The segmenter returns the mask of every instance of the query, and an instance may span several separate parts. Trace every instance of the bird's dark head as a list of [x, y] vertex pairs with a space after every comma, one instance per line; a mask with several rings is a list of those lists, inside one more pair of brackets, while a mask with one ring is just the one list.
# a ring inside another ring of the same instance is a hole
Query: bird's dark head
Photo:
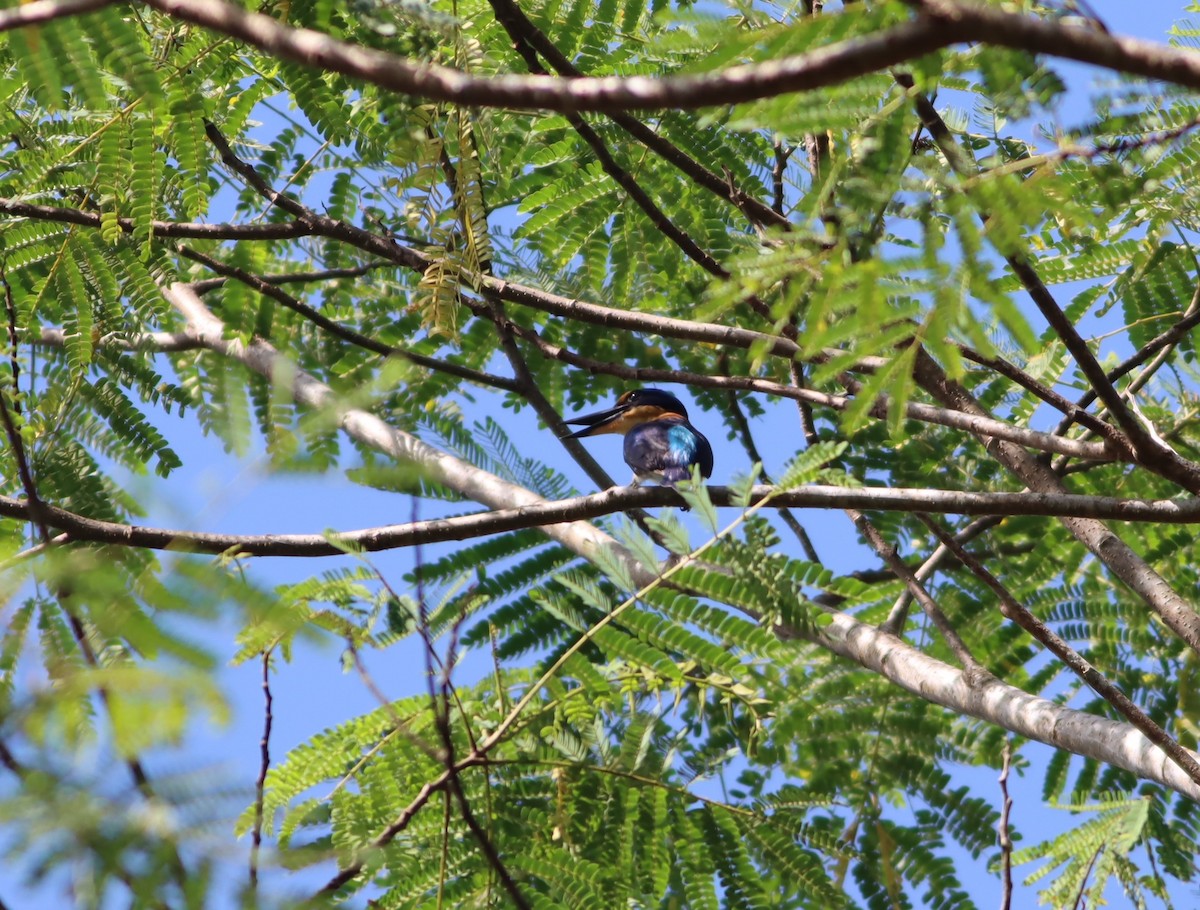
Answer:
[[635, 426], [671, 414], [687, 417], [686, 409], [678, 398], [662, 390], [651, 388], [627, 391], [619, 397], [615, 407], [595, 413], [566, 420], [568, 424], [585, 425], [585, 429], [572, 434], [568, 438], [576, 438], [607, 433], [623, 434]]

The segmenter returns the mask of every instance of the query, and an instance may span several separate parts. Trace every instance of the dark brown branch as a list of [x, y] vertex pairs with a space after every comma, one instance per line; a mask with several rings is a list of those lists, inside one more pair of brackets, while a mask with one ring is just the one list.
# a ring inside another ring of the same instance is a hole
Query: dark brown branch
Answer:
[[257, 889], [258, 881], [258, 866], [261, 847], [264, 815], [265, 785], [270, 766], [270, 739], [273, 722], [273, 698], [270, 686], [270, 664], [271, 650], [262, 653], [262, 668], [261, 685], [264, 697], [264, 722], [263, 731], [260, 741], [260, 764], [259, 773], [256, 784], [255, 810], [250, 857], [249, 878], [251, 891]]
[[997, 597], [1003, 616], [1017, 624], [1056, 656], [1148, 739], [1161, 749], [1194, 782], [1200, 786], [1200, 762], [1111, 682], [1068, 644], [1013, 597], [1006, 587], [932, 518], [922, 515], [922, 521]]
[[1068, 420], [1050, 435], [1062, 436], [1071, 422], [1077, 423], [1110, 440], [1128, 455], [1132, 455], [1128, 443], [1117, 429], [1084, 409], [1086, 404], [1072, 402], [1009, 361], [999, 356], [989, 356], [963, 345], [960, 349], [965, 359], [986, 367], [1011, 380], [1054, 408], [1067, 416]]
[[[298, 222], [249, 224], [243, 225], [152, 221], [152, 234], [157, 237], [179, 239], [244, 240], [248, 241], [290, 239], [308, 235], [312, 232]], [[71, 224], [99, 229], [101, 225], [101, 215], [76, 209], [26, 203], [15, 199], [0, 197], [0, 213], [37, 220]], [[135, 222], [130, 218], [118, 218], [117, 223], [125, 234], [134, 234]]]
[[[845, 410], [853, 404], [852, 398], [820, 392], [798, 385], [786, 385], [768, 380], [748, 377], [718, 376], [666, 369], [637, 367], [585, 357], [560, 346], [549, 343], [533, 330], [510, 322], [509, 327], [522, 339], [534, 345], [545, 356], [589, 371], [642, 382], [669, 382], [692, 386], [757, 392], [794, 400], [802, 404], [817, 404], [837, 410]], [[905, 415], [912, 419], [974, 432], [983, 432], [1041, 450], [1101, 461], [1113, 460], [1116, 456], [1114, 449], [1103, 442], [1084, 442], [1012, 425], [995, 419], [916, 402], [905, 402]], [[870, 416], [886, 420], [889, 407], [888, 399], [880, 397], [869, 411]]]
[[[732, 185], [729, 180], [710, 170], [658, 133], [628, 113], [611, 112], [609, 118], [635, 139], [673, 165], [697, 184], [737, 207], [754, 223], [788, 229], [791, 225], [782, 212], [770, 208]], [[497, 19], [506, 30], [532, 73], [543, 72], [537, 59], [539, 53], [560, 76], [575, 78], [584, 75], [525, 14], [514, 0], [489, 0]]]
[[[90, 542], [122, 546], [216, 554], [230, 552], [248, 556], [315, 557], [344, 555], [344, 546], [368, 552], [475, 537], [599, 517], [636, 508], [676, 506], [679, 494], [664, 487], [617, 487], [597, 493], [560, 500], [451, 517], [335, 533], [336, 547], [324, 534], [233, 535], [129, 525], [89, 518], [43, 503], [45, 525], [66, 532], [66, 542]], [[1172, 524], [1200, 524], [1200, 499], [1164, 500], [1127, 499], [1058, 493], [965, 492], [915, 488], [850, 487], [811, 485], [778, 494], [771, 486], [757, 485], [751, 489], [751, 505], [773, 493], [769, 507], [944, 513], [966, 515], [1079, 517]], [[27, 501], [0, 496], [0, 516], [31, 522], [32, 518]], [[712, 502], [719, 507], [739, 507], [730, 487], [707, 487]]]
[[[729, 278], [729, 273], [685, 232], [675, 224], [641, 186], [629, 171], [619, 164], [599, 134], [579, 113], [566, 114], [571, 126], [592, 150], [605, 173], [624, 190], [660, 233], [673, 243], [687, 256], [711, 274], [721, 278]], [[514, 34], [513, 9], [518, 17], [523, 15], [511, 0], [508, 9], [502, 8], [500, 0], [490, 0], [499, 21], [504, 24], [531, 74], [548, 75], [532, 45], [523, 39], [519, 32]]]
[[1189, 50], [1105, 34], [1086, 26], [1042, 19], [978, 4], [933, 0], [918, 3], [919, 14], [913, 19], [877, 32], [815, 49], [801, 56], [732, 67], [720, 72], [658, 78], [618, 77], [564, 79], [544, 76], [489, 75], [481, 78], [425, 61], [419, 62], [344, 42], [314, 30], [291, 28], [267, 16], [249, 12], [221, 0], [144, 0], [145, 4], [171, 17], [225, 34], [282, 59], [359, 79], [397, 92], [460, 105], [512, 108], [535, 108], [563, 112], [712, 107], [823, 87], [896, 66], [952, 44], [975, 41], [1061, 57], [1200, 89], [1200, 60]]
[[[1132, 548], [1094, 516], [1060, 516], [1064, 526], [1109, 568], [1113, 574], [1138, 595], [1191, 648], [1200, 651], [1200, 616], [1184, 598]], [[980, 437], [989, 453], [1032, 490], [1041, 494], [1059, 495], [1065, 491], [1060, 478], [1022, 448], [999, 438]], [[914, 374], [919, 385], [945, 405], [983, 416], [988, 413], [965, 389], [950, 380], [936, 363], [922, 350], [918, 354]]]
[[[1106, 374], [1110, 382], [1114, 382], [1148, 360], [1157, 353], [1175, 345], [1200, 323], [1200, 307], [1196, 306], [1197, 295], [1200, 295], [1199, 285], [1188, 313], [1173, 326], [1152, 339], [1136, 352]], [[1075, 404], [1080, 408], [1087, 408], [1097, 397], [1094, 390], [1087, 390]], [[1056, 433], [1064, 432], [1072, 424], [1070, 415], [1055, 428]]]
[[1010, 740], [1006, 739], [1002, 754], [1002, 768], [998, 780], [1001, 792], [1001, 809], [998, 827], [998, 844], [1001, 856], [1001, 882], [1002, 888], [1000, 910], [1011, 910], [1013, 890], [1012, 865], [1013, 844], [1009, 824], [1009, 817], [1013, 802], [1008, 792], [1008, 780], [1011, 767], [1012, 745]]
[[[1025, 254], [1018, 252], [1003, 252], [1006, 261], [1050, 326], [1062, 341], [1098, 398], [1103, 402], [1135, 449], [1141, 465], [1174, 481], [1192, 493], [1200, 493], [1200, 466], [1183, 458], [1147, 428], [1132, 411], [1111, 382], [1088, 345], [1052, 295]], [[931, 101], [923, 95], [917, 95], [915, 101], [918, 114], [951, 168], [962, 176], [973, 177], [979, 173], [976, 165], [958, 145]], [[914, 88], [914, 80], [905, 72], [894, 75], [898, 84], [907, 89]], [[986, 225], [990, 216], [989, 212], [979, 212], [980, 218]], [[942, 0], [930, 0], [923, 8], [933, 5], [942, 7]]]
[[[885, 621], [879, 625], [880, 630], [895, 635], [901, 635], [907, 619], [907, 613], [912, 600], [912, 593], [907, 587], [897, 599]], [[923, 582], [935, 573], [943, 561], [949, 560], [957, 565], [957, 561], [950, 553], [949, 548], [939, 544], [932, 554], [921, 563], [914, 574], [917, 579]], [[956, 533], [956, 538], [960, 544], [966, 544], [1001, 522], [1002, 518], [995, 516], [984, 516], [971, 522]]]
[[181, 244], [177, 249], [180, 254], [202, 264], [221, 275], [237, 280], [279, 303], [330, 334], [377, 354], [399, 358], [423, 368], [440, 372], [482, 385], [514, 392], [519, 388], [515, 380], [486, 373], [446, 361], [411, 352], [384, 343], [340, 324], [263, 278], [215, 259]]
[[900, 579], [919, 604], [961, 666], [967, 673], [968, 678], [982, 678], [990, 674], [977, 660], [923, 584], [901, 559], [894, 546], [889, 543], [872, 523], [858, 510], [848, 508], [847, 513], [859, 531], [896, 577]]

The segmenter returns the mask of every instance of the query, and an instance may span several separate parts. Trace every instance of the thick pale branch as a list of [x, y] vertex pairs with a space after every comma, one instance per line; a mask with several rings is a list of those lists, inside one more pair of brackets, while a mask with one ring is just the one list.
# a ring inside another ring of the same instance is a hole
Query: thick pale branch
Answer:
[[949, 547], [958, 559], [980, 579], [998, 599], [1003, 613], [1041, 643], [1082, 679], [1089, 686], [1165, 752], [1196, 785], [1200, 787], [1200, 765], [1193, 754], [1184, 748], [1110, 680], [1016, 599], [1008, 589], [933, 519], [923, 515], [923, 520], [945, 546]]
[[[1064, 707], [991, 679], [968, 678], [964, 673], [921, 653], [894, 637], [833, 610], [814, 637], [816, 642], [932, 702], [1003, 727], [1025, 737], [1120, 767], [1198, 800], [1200, 791], [1163, 752], [1132, 727]], [[522, 509], [545, 503], [535, 494], [436, 449], [366, 413], [338, 405], [333, 391], [300, 371], [262, 341], [249, 344], [223, 339], [223, 327], [187, 285], [177, 284], [166, 289], [166, 297], [186, 319], [192, 332], [210, 349], [243, 363], [248, 369], [285, 383], [296, 401], [310, 408], [336, 410], [340, 426], [358, 441], [404, 462], [422, 467], [433, 479], [495, 509]], [[656, 577], [610, 536], [582, 521], [543, 526], [544, 533], [586, 559], [596, 559], [601, 551], [622, 562], [634, 584], [645, 585]], [[374, 841], [381, 846], [401, 831], [414, 810], [413, 805]], [[363, 866], [345, 868], [329, 885], [335, 888], [356, 876]], [[1169, 513], [1194, 508], [1188, 503], [1162, 504]], [[620, 491], [620, 495], [654, 495], [659, 490]]]
[[920, 4], [917, 17], [884, 30], [812, 50], [803, 56], [732, 67], [719, 72], [658, 78], [638, 77], [561, 78], [511, 75], [472, 76], [455, 69], [412, 60], [338, 40], [317, 31], [289, 27], [265, 15], [249, 12], [221, 0], [143, 0], [147, 5], [174, 18], [222, 33], [280, 58], [345, 75], [408, 95], [471, 106], [542, 109], [563, 112], [712, 107], [833, 85], [909, 61], [953, 44], [974, 41], [1049, 54], [1200, 89], [1200, 59], [1190, 51], [1112, 35], [1068, 22], [1041, 19], [981, 5], [929, 0]]
[[1200, 799], [1200, 790], [1169, 756], [1131, 725], [1064, 707], [1047, 699], [1026, 693], [991, 676], [981, 679], [928, 656], [891, 635], [857, 621], [843, 613], [830, 613], [829, 621], [814, 640], [826, 648], [873, 671], [926, 700], [960, 713], [993, 723], [1020, 736], [1122, 768], [1142, 777], [1159, 783], [1194, 800]]

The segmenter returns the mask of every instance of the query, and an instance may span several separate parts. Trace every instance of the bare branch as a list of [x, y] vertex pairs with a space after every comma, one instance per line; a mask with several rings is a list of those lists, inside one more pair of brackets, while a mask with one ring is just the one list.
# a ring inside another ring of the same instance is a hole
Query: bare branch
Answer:
[[145, 4], [171, 17], [223, 33], [277, 57], [329, 72], [336, 72], [405, 94], [469, 106], [541, 109], [562, 112], [711, 107], [837, 84], [885, 69], [957, 43], [976, 41], [1061, 57], [1200, 89], [1200, 62], [1191, 51], [1128, 38], [1119, 38], [1071, 22], [1051, 21], [980, 5], [939, 0], [920, 1], [918, 17], [870, 35], [862, 35], [813, 50], [801, 56], [732, 67], [716, 73], [662, 77], [615, 77], [562, 79], [548, 76], [491, 75], [477, 78], [454, 69], [346, 43], [314, 30], [289, 27], [267, 16], [246, 11], [222, 0], [144, 0]]
[[[371, 552], [476, 537], [541, 526], [551, 535], [555, 525], [579, 522], [632, 509], [677, 506], [678, 495], [666, 487], [614, 487], [601, 492], [555, 501], [542, 500], [525, 491], [524, 504], [472, 514], [323, 534], [235, 535], [129, 525], [88, 518], [43, 502], [45, 525], [64, 531], [68, 541], [212, 554], [229, 553], [261, 557], [323, 557], [344, 555], [346, 547]], [[780, 493], [771, 486], [758, 485], [751, 488], [750, 505], [771, 495], [770, 508], [846, 509], [995, 516], [1019, 515], [1064, 518], [1080, 517], [1190, 525], [1200, 524], [1200, 499], [1143, 500], [1055, 493], [966, 492], [916, 488], [851, 487], [811, 485]], [[27, 501], [0, 496], [0, 516], [33, 521]], [[740, 507], [733, 490], [723, 485], [706, 487], [714, 506]], [[361, 412], [345, 412], [355, 425]], [[451, 457], [438, 452], [439, 459]]]
[[180, 254], [204, 265], [221, 275], [240, 281], [279, 303], [330, 334], [377, 354], [397, 357], [418, 366], [450, 375], [482, 385], [516, 392], [519, 384], [514, 380], [412, 352], [386, 344], [340, 324], [263, 278], [236, 267], [227, 265], [211, 257], [180, 244], [177, 248]]
[[85, 14], [112, 4], [114, 0], [34, 0], [32, 2], [5, 9], [0, 12], [0, 32], [46, 23], [56, 19]]

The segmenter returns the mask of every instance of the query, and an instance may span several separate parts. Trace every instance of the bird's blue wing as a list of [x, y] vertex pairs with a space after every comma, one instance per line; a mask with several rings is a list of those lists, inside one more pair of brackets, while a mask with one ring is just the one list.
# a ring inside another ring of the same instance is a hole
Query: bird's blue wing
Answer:
[[668, 419], [646, 423], [633, 429], [625, 437], [624, 453], [626, 462], [640, 475], [660, 474], [665, 485], [690, 478], [692, 464], [700, 465], [702, 476], [710, 476], [712, 469], [712, 452], [707, 440], [685, 421], [680, 419]]

